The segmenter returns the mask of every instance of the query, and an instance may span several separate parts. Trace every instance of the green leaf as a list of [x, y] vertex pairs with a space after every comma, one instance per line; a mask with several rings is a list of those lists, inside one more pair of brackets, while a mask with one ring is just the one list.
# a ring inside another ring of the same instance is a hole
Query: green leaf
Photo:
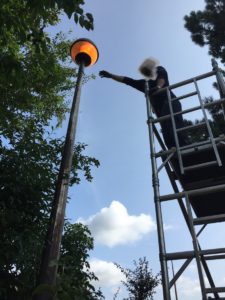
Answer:
[[81, 15], [83, 14], [83, 9], [79, 7], [77, 7], [76, 12]]
[[84, 27], [84, 21], [85, 21], [83, 16], [80, 16], [79, 21], [80, 26], [83, 27]]
[[86, 13], [87, 18], [92, 22], [93, 22], [93, 18], [92, 14], [88, 13]]
[[79, 17], [77, 13], [74, 14], [74, 18], [76, 25], [78, 23]]

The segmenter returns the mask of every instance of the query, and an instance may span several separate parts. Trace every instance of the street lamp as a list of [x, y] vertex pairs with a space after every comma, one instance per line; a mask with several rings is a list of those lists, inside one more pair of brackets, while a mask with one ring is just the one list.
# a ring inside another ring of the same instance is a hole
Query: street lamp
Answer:
[[[52, 286], [56, 283], [57, 268], [58, 268], [57, 264], [59, 259], [60, 247], [64, 225], [65, 211], [68, 192], [68, 188], [70, 179], [70, 175], [72, 164], [73, 151], [78, 117], [80, 99], [81, 85], [84, 67], [91, 66], [97, 62], [99, 54], [97, 48], [91, 40], [87, 39], [78, 39], [71, 45], [70, 52], [72, 59], [79, 67], [76, 85], [70, 115], [62, 157], [54, 198], [52, 209], [50, 217], [50, 221], [43, 250], [38, 285], [45, 284]], [[37, 295], [36, 300], [50, 300], [51, 296], [49, 292], [44, 292], [41, 294]]]

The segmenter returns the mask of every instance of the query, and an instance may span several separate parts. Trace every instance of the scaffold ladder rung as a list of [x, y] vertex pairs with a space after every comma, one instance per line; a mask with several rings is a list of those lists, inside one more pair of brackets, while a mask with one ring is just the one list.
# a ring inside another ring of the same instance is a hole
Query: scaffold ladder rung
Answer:
[[218, 260], [225, 259], [225, 255], [210, 255], [208, 256], [204, 256], [204, 259], [207, 260]]
[[186, 98], [191, 97], [195, 95], [197, 95], [197, 91], [193, 92], [186, 94], [182, 96], [171, 99], [172, 101], [181, 100]]
[[212, 147], [212, 146], [209, 140], [204, 140], [206, 141], [203, 141], [187, 145], [180, 147], [181, 151], [182, 154], [183, 150], [191, 149], [192, 148], [199, 147], [204, 145], [208, 145], [208, 146]]
[[219, 164], [216, 162], [218, 161], [210, 161], [212, 162], [208, 162], [199, 164], [186, 167], [184, 167], [184, 171], [188, 171], [201, 168], [205, 168], [211, 166]]
[[221, 293], [225, 293], [225, 287], [216, 287], [212, 288], [206, 288], [206, 293], [216, 293], [214, 292]]
[[[206, 112], [203, 100], [200, 93], [196, 78], [193, 78], [193, 82], [195, 87], [195, 91], [198, 98], [200, 105], [199, 109], [200, 108], [203, 114], [203, 121], [197, 124], [181, 127], [183, 128], [178, 128], [176, 127], [175, 116], [177, 113], [173, 111], [172, 100], [169, 87], [166, 88], [167, 94], [169, 107], [171, 118], [172, 127], [174, 132], [174, 137], [177, 153], [178, 161], [181, 173], [182, 174], [183, 174], [187, 171], [208, 167], [214, 165], [216, 165], [221, 166], [222, 164], [219, 152], [217, 148], [213, 134]], [[202, 163], [191, 166], [184, 166], [184, 163], [182, 155], [182, 150], [185, 150], [193, 147], [194, 145], [192, 144], [181, 146], [179, 141], [178, 134], [182, 131], [200, 127], [204, 125], [205, 127], [206, 125], [206, 130], [208, 134], [209, 139], [207, 141], [203, 141], [200, 145], [203, 145], [208, 143], [211, 144], [215, 157], [214, 161]], [[181, 97], [180, 99], [188, 97], [189, 93]]]
[[195, 129], [206, 125], [206, 123], [204, 122], [200, 122], [198, 123], [193, 125], [187, 126], [180, 128], [176, 129], [177, 132], [179, 132], [191, 129]]
[[[167, 253], [166, 255], [166, 259], [169, 260], [177, 260], [193, 258], [195, 257], [195, 251], [184, 251], [182, 252]], [[210, 249], [200, 250], [198, 251], [199, 255], [209, 255], [225, 253], [225, 248], [218, 248], [214, 249]]]
[[192, 80], [194, 81], [195, 87], [198, 94], [198, 96], [202, 112], [203, 112], [204, 120], [205, 120], [208, 133], [210, 142], [212, 145], [212, 146], [215, 156], [218, 166], [221, 166], [222, 164], [219, 152], [218, 151], [217, 145], [216, 145], [212, 130], [208, 119], [206, 113], [206, 112], [202, 98], [198, 86], [196, 79]]
[[212, 223], [223, 222], [225, 221], [225, 214], [221, 214], [219, 215], [214, 215], [205, 217], [195, 218], [193, 220], [194, 225], [199, 225]]

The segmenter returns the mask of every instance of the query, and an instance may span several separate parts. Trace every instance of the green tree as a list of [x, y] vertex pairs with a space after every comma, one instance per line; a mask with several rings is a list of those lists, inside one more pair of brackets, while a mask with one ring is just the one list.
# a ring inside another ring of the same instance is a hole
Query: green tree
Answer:
[[[35, 287], [37, 274], [39, 269], [41, 253], [46, 232], [55, 186], [60, 160], [60, 154], [64, 143], [60, 139], [48, 140], [45, 139], [42, 132], [43, 128], [39, 129], [36, 123], [35, 130], [27, 131], [27, 135], [20, 140], [18, 136], [12, 148], [2, 147], [2, 154], [0, 157], [0, 221], [1, 244], [0, 253], [0, 295], [6, 293], [6, 299], [10, 299], [9, 296], [12, 295], [12, 299], [21, 299], [26, 296], [31, 295], [31, 291]], [[71, 184], [79, 182], [78, 172], [83, 171], [85, 176], [88, 180], [92, 180], [91, 171], [91, 166], [99, 164], [97, 160], [86, 156], [82, 153], [85, 148], [84, 144], [78, 144], [75, 149], [74, 159], [71, 180]]]
[[204, 10], [195, 12], [196, 11], [192, 11], [189, 15], [184, 16], [186, 30], [187, 29], [191, 32], [191, 36], [193, 41], [200, 46], [209, 45], [209, 54], [216, 58], [220, 58], [223, 63], [225, 63], [225, 41], [224, 37], [225, 31], [225, 17], [224, 19], [225, 11], [225, 0], [205, 0], [205, 6]]
[[[223, 134], [223, 136], [225, 131], [224, 114], [223, 110], [222, 105], [218, 104], [207, 108], [207, 110], [209, 113], [209, 118], [208, 116], [210, 126], [214, 137], [218, 137]], [[208, 139], [209, 135], [206, 126], [200, 126], [202, 127], [191, 129], [187, 131], [186, 132], [187, 139], [191, 145], [192, 142], [193, 143], [203, 141]], [[188, 120], [184, 120], [185, 126], [188, 126], [201, 123], [205, 121], [204, 120], [203, 118], [198, 120], [192, 121]], [[203, 100], [205, 104], [210, 103], [214, 101], [213, 97], [207, 97]]]
[[87, 227], [79, 223], [77, 224], [71, 224], [67, 223], [65, 227], [65, 232], [62, 239], [60, 268], [59, 275], [60, 275], [59, 294], [66, 293], [71, 299], [78, 300], [95, 300], [104, 298], [100, 290], [96, 291], [92, 284], [91, 285], [90, 281], [98, 280], [94, 273], [90, 271], [90, 266], [88, 262], [89, 255], [88, 251], [93, 249], [93, 239], [89, 230]]
[[153, 275], [152, 271], [149, 267], [149, 263], [146, 258], [146, 257], [142, 258], [139, 258], [138, 262], [134, 260], [134, 270], [128, 269], [129, 268], [124, 268], [117, 264], [116, 265], [126, 277], [126, 281], [122, 281], [123, 284], [126, 288], [129, 294], [129, 298], [125, 299], [128, 300], [142, 300], [153, 299], [153, 295], [155, 294], [155, 289], [159, 284], [161, 281], [159, 278], [159, 274], [155, 275]]
[[8, 138], [20, 129], [23, 124], [24, 119], [32, 117], [38, 118], [43, 124], [48, 122], [52, 117], [56, 117], [61, 121], [65, 114], [66, 108], [65, 97], [74, 85], [74, 81], [70, 78], [76, 74], [73, 68], [68, 67], [70, 60], [68, 53], [70, 41], [65, 39], [62, 33], [58, 33], [52, 38], [46, 30], [51, 26], [57, 25], [60, 21], [60, 16], [64, 11], [70, 18], [72, 15], [77, 16], [79, 23], [88, 28], [93, 28], [93, 19], [90, 13], [85, 14], [81, 7], [85, 2], [81, 0], [65, 1], [38, 1], [2, 0], [0, 8], [0, 80], [0, 93], [1, 97], [0, 120], [0, 131], [3, 136]]
[[[211, 117], [210, 123], [212, 130], [213, 134], [217, 137], [222, 134], [224, 135], [225, 129], [224, 114], [223, 109], [221, 105], [217, 104], [218, 105], [211, 106], [208, 110]], [[205, 103], [209, 103], [214, 101], [213, 97], [208, 97], [205, 99]]]
[[[225, 64], [225, 41], [224, 37], [225, 29], [225, 0], [205, 0], [205, 8], [201, 11], [193, 11], [188, 15], [184, 17], [186, 29], [190, 31], [192, 40], [200, 46], [208, 45], [209, 49], [209, 54], [215, 58], [219, 59]], [[224, 133], [224, 120], [222, 108], [219, 104], [208, 109], [211, 117], [210, 124], [213, 132], [215, 136], [219, 136], [219, 135]], [[191, 141], [196, 142], [200, 140], [208, 138], [208, 134], [204, 128], [200, 128], [190, 132], [189, 137]], [[204, 100], [206, 103], [213, 101], [213, 97], [209, 97]], [[214, 82], [213, 86], [218, 90], [218, 84]], [[193, 122], [187, 121], [187, 125], [193, 124]], [[196, 120], [195, 123], [201, 122], [200, 120]]]
[[90, 266], [88, 261], [89, 255], [89, 251], [93, 249], [93, 239], [89, 230], [86, 226], [80, 223], [71, 224], [66, 221], [61, 246], [61, 254], [56, 287], [51, 287], [44, 285], [38, 286], [32, 295], [36, 295], [44, 290], [50, 292], [54, 299], [61, 300], [103, 300], [104, 297], [100, 289], [96, 291], [91, 282], [98, 280], [94, 273], [90, 271]]

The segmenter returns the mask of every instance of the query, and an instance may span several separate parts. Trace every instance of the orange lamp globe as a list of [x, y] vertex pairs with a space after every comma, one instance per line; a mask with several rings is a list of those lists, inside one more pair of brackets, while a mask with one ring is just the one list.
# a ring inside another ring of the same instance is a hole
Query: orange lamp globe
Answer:
[[99, 55], [98, 49], [97, 48], [94, 43], [90, 40], [88, 39], [83, 38], [76, 40], [71, 46], [70, 50], [70, 54], [72, 59], [76, 64], [81, 65], [79, 64], [84, 64], [85, 67], [90, 66], [96, 63], [98, 59]]

